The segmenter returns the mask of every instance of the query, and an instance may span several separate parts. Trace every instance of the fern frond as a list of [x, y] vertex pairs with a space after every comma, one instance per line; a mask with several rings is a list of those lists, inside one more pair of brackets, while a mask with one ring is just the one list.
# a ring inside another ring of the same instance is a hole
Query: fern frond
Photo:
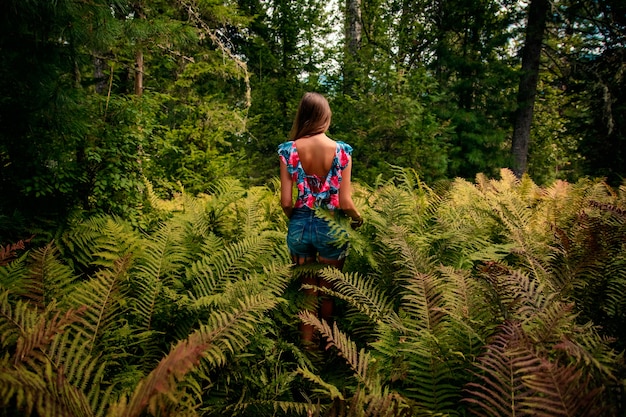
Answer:
[[306, 379], [314, 383], [324, 389], [326, 393], [331, 400], [337, 399], [344, 400], [344, 397], [339, 389], [335, 385], [325, 382], [318, 374], [314, 373], [307, 369], [303, 368], [298, 368], [296, 372], [301, 375]]
[[88, 336], [91, 341], [93, 350], [98, 339], [106, 329], [115, 325], [118, 318], [117, 314], [121, 307], [120, 303], [122, 296], [120, 289], [122, 281], [126, 278], [131, 259], [128, 254], [126, 257], [118, 259], [115, 263], [113, 268], [102, 270], [97, 273], [95, 277], [78, 285], [75, 290], [70, 295], [70, 304], [77, 306], [86, 306], [82, 331]]
[[418, 334], [412, 334], [408, 336], [401, 335], [398, 345], [398, 351], [406, 365], [404, 378], [399, 388], [404, 396], [412, 400], [425, 410], [429, 410], [433, 413], [453, 414], [461, 397], [459, 386], [469, 379], [466, 369], [468, 362], [463, 360], [462, 354], [451, 349], [455, 346], [449, 345], [448, 339], [452, 339], [452, 335], [446, 334], [439, 338], [426, 331], [422, 331]]
[[85, 308], [82, 307], [76, 310], [68, 310], [65, 314], [61, 315], [58, 311], [50, 318], [46, 317], [54, 311], [56, 306], [54, 304], [49, 306], [48, 311], [43, 314], [39, 313], [37, 322], [32, 327], [24, 328], [23, 333], [17, 341], [15, 356], [15, 361], [23, 361], [32, 356], [34, 351], [43, 351], [51, 343], [52, 339], [62, 332], [70, 324], [78, 322]]
[[58, 260], [58, 256], [59, 252], [54, 244], [51, 243], [41, 248], [32, 251], [29, 260], [29, 267], [30, 273], [27, 281], [22, 282], [22, 288], [25, 290], [21, 294], [41, 306], [43, 306], [55, 300], [62, 300], [67, 294], [71, 292], [76, 277], [72, 269]]
[[28, 254], [26, 253], [17, 258], [13, 259], [10, 263], [0, 267], [0, 290], [9, 290], [12, 294], [19, 295], [22, 293], [22, 283], [27, 281], [30, 273], [27, 262]]
[[594, 328], [590, 323], [579, 328], [575, 333], [567, 335], [563, 335], [562, 340], [554, 346], [555, 351], [565, 351], [569, 360], [574, 360], [578, 367], [586, 369], [588, 374], [593, 375], [597, 375], [598, 380], [616, 381], [616, 369], [623, 360], [623, 352], [618, 354], [611, 347], [612, 340], [605, 338], [601, 338], [598, 334], [598, 329]]
[[447, 313], [457, 321], [466, 323], [472, 326], [470, 333], [474, 334], [480, 339], [482, 339], [475, 325], [479, 323], [485, 326], [495, 322], [495, 318], [485, 306], [485, 299], [484, 294], [487, 289], [483, 283], [470, 275], [469, 271], [459, 270], [449, 267], [442, 266], [439, 270], [441, 277], [447, 282], [446, 291], [443, 291], [443, 302]]
[[252, 187], [247, 190], [246, 197], [237, 201], [235, 205], [237, 224], [241, 231], [238, 236], [244, 237], [256, 235], [262, 231], [270, 229], [272, 225], [268, 220], [271, 219], [272, 207], [276, 205], [272, 195], [267, 187]]
[[202, 360], [211, 367], [221, 366], [225, 361], [227, 352], [233, 352], [242, 348], [248, 343], [248, 335], [253, 333], [264, 312], [274, 307], [276, 301], [259, 296], [241, 300], [240, 307], [229, 312], [217, 311], [213, 313], [206, 324], [199, 330], [190, 335], [188, 339], [180, 341], [149, 375], [138, 385], [124, 410], [123, 416], [134, 417], [141, 415], [146, 409], [155, 414], [159, 404], [165, 397], [175, 392], [180, 381], [189, 373], [198, 369]]
[[476, 405], [478, 409], [472, 409], [473, 413], [480, 416], [502, 417], [519, 415], [522, 408], [523, 400], [532, 394], [530, 389], [523, 384], [522, 376], [531, 373], [540, 366], [541, 361], [529, 348], [530, 343], [526, 340], [518, 325], [510, 322], [500, 328], [500, 332], [494, 337], [492, 342], [485, 346], [485, 354], [479, 358], [476, 367], [481, 373], [477, 376], [479, 381], [467, 383], [465, 390], [471, 396], [464, 398], [466, 402]]
[[69, 259], [73, 258], [76, 264], [70, 265], [74, 270], [86, 270], [90, 275], [94, 266], [98, 268], [112, 268], [117, 259], [132, 254], [140, 252], [140, 242], [138, 233], [127, 223], [116, 217], [103, 215], [91, 217], [74, 226], [62, 236], [59, 247], [64, 256]]
[[528, 320], [524, 321], [524, 329], [536, 344], [536, 349], [543, 347], [549, 350], [553, 349], [554, 344], [558, 343], [566, 335], [572, 333], [576, 325], [576, 316], [573, 312], [573, 304], [560, 302], [555, 301], [536, 313]]
[[144, 249], [141, 254], [141, 258], [137, 260], [137, 269], [141, 275], [154, 277], [160, 280], [165, 280], [179, 273], [182, 267], [190, 261], [190, 257], [188, 251], [183, 242], [185, 237], [183, 228], [181, 224], [175, 221], [170, 221], [161, 225], [156, 232], [151, 235], [141, 243]]
[[350, 338], [340, 331], [335, 322], [332, 329], [325, 320], [320, 321], [315, 315], [308, 311], [303, 311], [298, 314], [301, 321], [312, 326], [319, 331], [322, 336], [327, 342], [326, 349], [334, 346], [338, 351], [340, 356], [344, 358], [357, 377], [359, 381], [371, 390], [375, 390], [372, 378], [368, 373], [368, 368], [371, 360], [370, 355], [364, 348], [359, 350], [354, 342], [349, 339]]
[[[89, 417], [93, 415], [86, 397], [68, 382], [64, 377], [62, 369], [56, 371], [49, 363], [45, 363], [41, 370], [34, 372], [25, 367], [19, 365], [3, 371], [0, 377], [0, 391], [10, 394], [5, 400], [15, 400], [16, 407], [29, 415], [34, 412], [39, 416], [64, 417], [68, 416]], [[9, 391], [6, 386], [9, 382], [11, 386]]]
[[12, 262], [17, 258], [18, 252], [26, 248], [26, 243], [29, 243], [32, 238], [25, 240], [21, 240], [14, 244], [8, 244], [5, 246], [0, 245], [0, 267], [7, 265]]
[[5, 291], [0, 294], [0, 343], [5, 347], [14, 347], [22, 337], [36, 327], [40, 319], [43, 311], [28, 301], [18, 300], [13, 303], [9, 297], [11, 292]]
[[[333, 288], [332, 295], [339, 297], [347, 302], [359, 311], [364, 314], [374, 323], [381, 321], [390, 324], [399, 325], [400, 320], [395, 311], [391, 302], [388, 298], [373, 282], [373, 281], [361, 276], [357, 273], [344, 273], [336, 268], [322, 268], [320, 272], [321, 277], [333, 284]], [[327, 288], [318, 288], [319, 291], [328, 292]]]
[[467, 384], [466, 389], [473, 397], [465, 399], [469, 402], [478, 405], [480, 409], [472, 411], [479, 415], [503, 416], [525, 414], [544, 417], [555, 416], [591, 416], [600, 415], [603, 411], [599, 405], [600, 388], [591, 388], [589, 377], [583, 377], [583, 371], [572, 365], [564, 366], [550, 360], [535, 349], [534, 342], [528, 339], [518, 324], [508, 323], [487, 347], [485, 355], [480, 358], [477, 366], [482, 372], [478, 381]]
[[408, 417], [414, 415], [409, 405], [408, 405], [403, 397], [394, 392], [390, 392], [386, 387], [380, 395], [372, 395], [368, 398], [366, 397], [364, 413], [357, 409], [352, 414], [356, 416], [362, 415], [366, 417]]
[[265, 234], [247, 237], [227, 245], [222, 249], [202, 258], [193, 265], [189, 272], [193, 281], [193, 293], [196, 298], [209, 296], [225, 286], [256, 270], [263, 265], [270, 262], [273, 243]]
[[235, 213], [233, 208], [236, 202], [245, 197], [246, 190], [241, 185], [239, 181], [233, 178], [223, 178], [211, 185], [209, 195], [192, 198], [187, 198], [185, 202], [185, 209], [190, 215], [190, 222], [193, 226], [193, 233], [204, 238], [211, 233], [221, 236], [231, 236], [235, 234], [237, 221]]
[[152, 331], [152, 323], [163, 286], [168, 284], [174, 288], [181, 287], [180, 278], [183, 274], [186, 266], [190, 261], [191, 255], [184, 244], [185, 231], [181, 224], [174, 219], [164, 224], [148, 238], [143, 243], [144, 249], [136, 261], [136, 272], [132, 271], [134, 277], [130, 283], [134, 296], [132, 300], [133, 313], [139, 316], [138, 328], [144, 331]]
[[[74, 328], [67, 328], [64, 332], [56, 334], [49, 347], [45, 352], [46, 359], [57, 369], [62, 370], [64, 378], [73, 386], [85, 392], [91, 403], [95, 403], [98, 401], [106, 401], [98, 395], [102, 390], [102, 377], [109, 362], [98, 353], [92, 355], [93, 343], [89, 338], [75, 328], [81, 326], [75, 325]], [[111, 356], [110, 352], [106, 353]]]
[[541, 417], [566, 416], [581, 416], [590, 417], [604, 415], [605, 410], [598, 406], [599, 396], [603, 388], [589, 389], [589, 377], [583, 377], [582, 371], [573, 366], [562, 367], [543, 358], [536, 370], [524, 376], [523, 384], [533, 391], [533, 395], [524, 398], [520, 405], [520, 412]]
[[265, 415], [278, 416], [282, 415], [290, 417], [302, 416], [307, 417], [311, 415], [311, 411], [314, 407], [309, 403], [305, 402], [270, 400], [260, 400], [243, 401], [237, 404], [226, 407], [223, 411], [223, 415], [250, 415], [261, 416]]
[[437, 335], [447, 316], [444, 303], [445, 300], [443, 295], [446, 290], [446, 284], [441, 277], [435, 275], [418, 273], [412, 277], [406, 279], [405, 289], [405, 293], [402, 298], [401, 309], [411, 316], [410, 322], [404, 321], [405, 327], [409, 326], [410, 330], [414, 332], [427, 331]]

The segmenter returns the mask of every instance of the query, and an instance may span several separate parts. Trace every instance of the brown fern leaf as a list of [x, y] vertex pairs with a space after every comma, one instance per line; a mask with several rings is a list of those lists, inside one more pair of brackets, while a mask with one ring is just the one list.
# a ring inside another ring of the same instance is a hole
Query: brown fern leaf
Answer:
[[157, 366], [137, 387], [130, 400], [124, 416], [127, 417], [133, 417], [140, 416], [144, 411], [147, 406], [152, 409], [153, 416], [157, 414], [154, 409], [156, 406], [154, 399], [160, 394], [165, 394], [173, 391], [175, 383], [183, 378], [188, 372], [198, 365], [208, 345], [203, 339], [201, 333], [194, 333], [186, 340], [180, 341], [170, 352], [167, 356], [163, 358]]
[[583, 377], [582, 371], [573, 366], [566, 367], [550, 362], [546, 359], [542, 359], [540, 365], [532, 372], [524, 377], [524, 385], [532, 389], [533, 395], [523, 399], [520, 409], [531, 415], [539, 417], [591, 417], [604, 415], [604, 410], [598, 406], [599, 397], [603, 389], [601, 387], [592, 389], [589, 388], [590, 376]]
[[503, 417], [508, 416], [565, 417], [592, 417], [602, 415], [603, 410], [599, 403], [602, 388], [591, 388], [591, 376], [583, 377], [583, 370], [574, 365], [564, 366], [541, 355], [535, 348], [534, 342], [524, 334], [520, 324], [508, 322], [501, 327], [501, 331], [487, 347], [485, 354], [479, 358], [477, 368], [482, 371], [478, 377], [479, 381], [467, 384], [464, 390], [472, 396], [463, 400], [477, 407], [470, 409], [472, 413], [481, 416]]
[[47, 263], [50, 258], [54, 257], [57, 249], [51, 242], [45, 246], [34, 251], [31, 255], [34, 262], [31, 267], [31, 272], [23, 284], [23, 295], [38, 306], [43, 307], [44, 305], [44, 282], [48, 273], [47, 268]]
[[500, 333], [495, 336], [492, 342], [485, 347], [485, 353], [478, 360], [477, 368], [481, 371], [477, 376], [480, 381], [466, 384], [465, 391], [471, 396], [464, 399], [464, 401], [477, 406], [470, 411], [479, 416], [491, 416], [495, 417], [518, 416], [523, 399], [531, 395], [531, 390], [524, 385], [521, 377], [530, 369], [534, 369], [541, 364], [539, 360], [528, 348], [529, 343], [525, 338], [519, 324], [508, 322], [500, 328]]
[[589, 203], [590, 206], [599, 209], [603, 211], [609, 212], [614, 215], [619, 216], [626, 219], [626, 211], [625, 209], [612, 204], [599, 202], [594, 200], [590, 200]]
[[58, 311], [50, 320], [43, 314], [33, 329], [26, 329], [27, 333], [23, 334], [18, 338], [17, 343], [16, 351], [14, 359], [15, 363], [22, 361], [26, 358], [31, 357], [35, 350], [40, 351], [51, 342], [56, 335], [62, 333], [65, 327], [80, 320], [81, 315], [85, 311], [86, 307], [84, 306], [77, 309], [70, 309], [63, 316]]
[[9, 244], [5, 246], [0, 246], [0, 266], [4, 266], [7, 265], [15, 259], [17, 255], [17, 250], [24, 250], [26, 247], [26, 243], [30, 242], [34, 236], [31, 236], [31, 238], [25, 240], [21, 240], [13, 244]]

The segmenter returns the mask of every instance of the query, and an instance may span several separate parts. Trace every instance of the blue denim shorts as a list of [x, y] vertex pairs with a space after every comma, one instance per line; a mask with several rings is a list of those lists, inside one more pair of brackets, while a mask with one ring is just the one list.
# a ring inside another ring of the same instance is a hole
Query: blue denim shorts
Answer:
[[323, 258], [331, 260], [338, 260], [343, 259], [347, 256], [349, 248], [349, 242], [339, 245], [337, 238], [337, 234], [333, 233], [328, 222], [321, 218], [316, 216], [314, 210], [307, 208], [294, 209], [289, 222], [287, 238], [287, 244], [292, 256], [296, 255], [302, 257], [314, 258], [318, 255]]

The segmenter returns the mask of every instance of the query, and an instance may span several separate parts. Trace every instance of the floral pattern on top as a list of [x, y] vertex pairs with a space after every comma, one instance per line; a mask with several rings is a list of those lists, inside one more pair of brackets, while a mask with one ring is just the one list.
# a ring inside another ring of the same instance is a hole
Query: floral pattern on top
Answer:
[[291, 176], [298, 189], [298, 196], [293, 208], [308, 207], [312, 209], [319, 207], [332, 210], [339, 208], [339, 197], [338, 193], [342, 177], [343, 171], [349, 163], [353, 149], [350, 145], [340, 141], [336, 141], [337, 145], [334, 159], [333, 159], [330, 170], [325, 178], [315, 175], [306, 174], [302, 167], [297, 149], [294, 141], [288, 141], [280, 144], [278, 148], [278, 154], [282, 162], [286, 164], [288, 172]]

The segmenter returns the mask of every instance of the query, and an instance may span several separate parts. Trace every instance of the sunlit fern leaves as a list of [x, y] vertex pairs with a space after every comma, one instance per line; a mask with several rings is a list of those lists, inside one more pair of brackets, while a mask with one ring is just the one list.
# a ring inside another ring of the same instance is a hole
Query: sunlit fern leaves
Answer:
[[225, 178], [214, 183], [210, 188], [210, 194], [202, 199], [203, 205], [203, 210], [200, 216], [193, 223], [195, 228], [202, 231], [202, 235], [205, 236], [209, 233], [213, 233], [219, 236], [231, 236], [237, 234], [238, 224], [236, 212], [232, 209], [236, 203], [245, 197], [246, 193], [246, 189], [242, 186], [238, 180], [231, 178]]
[[502, 238], [502, 229], [493, 216], [491, 206], [479, 188], [467, 181], [460, 179], [456, 179], [445, 192], [440, 203], [436, 206], [433, 214], [434, 222], [433, 226], [427, 230], [427, 242], [430, 254], [442, 264], [460, 269], [470, 268], [474, 263], [487, 259], [491, 260], [504, 258], [510, 251], [509, 242]]
[[272, 228], [271, 220], [277, 208], [270, 196], [268, 187], [252, 187], [247, 190], [245, 197], [237, 201], [235, 205], [236, 224], [239, 228], [238, 235], [244, 237], [257, 234], [261, 231], [267, 230]]
[[378, 288], [373, 278], [362, 277], [357, 273], [345, 273], [335, 268], [324, 268], [319, 271], [320, 276], [322, 277], [333, 285], [333, 290], [322, 288], [318, 288], [318, 290], [329, 293], [338, 298], [343, 300], [370, 320], [373, 325], [381, 321], [390, 324], [399, 325], [400, 320], [389, 297]]
[[222, 292], [227, 286], [243, 277], [261, 270], [263, 265], [272, 263], [271, 250], [275, 244], [273, 240], [264, 234], [259, 234], [226, 244], [223, 248], [203, 257], [192, 265], [188, 272], [193, 280], [192, 293], [196, 299], [203, 297], [209, 297], [217, 292]]
[[[129, 291], [133, 294], [129, 301], [130, 306], [129, 313], [132, 317], [133, 324], [139, 331], [144, 332], [144, 337], [150, 338], [150, 334], [155, 328], [155, 322], [165, 309], [171, 309], [172, 302], [176, 302], [179, 298], [175, 293], [182, 292], [185, 286], [184, 277], [185, 268], [191, 260], [192, 255], [185, 243], [186, 237], [184, 223], [174, 218], [164, 223], [153, 233], [145, 237], [142, 241], [143, 250], [136, 260], [131, 273], [133, 277], [129, 282]], [[152, 343], [147, 340], [146, 347], [152, 345], [158, 349], [158, 344]], [[162, 354], [157, 350], [147, 357]]]
[[463, 361], [467, 363], [472, 361], [478, 355], [488, 336], [492, 334], [499, 321], [497, 316], [493, 314], [493, 310], [485, 307], [486, 299], [484, 295], [488, 288], [483, 282], [475, 279], [468, 271], [458, 270], [448, 267], [441, 267], [439, 273], [447, 284], [446, 289], [443, 293], [443, 308], [446, 312], [448, 323], [446, 331], [453, 335], [453, 351], [462, 352]]
[[366, 252], [370, 253], [369, 257], [373, 272], [377, 273], [379, 280], [393, 292], [394, 283], [390, 279], [396, 266], [389, 260], [394, 259], [393, 251], [397, 248], [389, 246], [385, 238], [394, 236], [397, 229], [413, 235], [416, 243], [423, 243], [421, 250], [426, 248], [427, 232], [429, 225], [432, 221], [432, 213], [441, 199], [422, 182], [413, 170], [408, 170], [397, 169], [397, 183], [390, 181], [381, 184], [375, 189], [368, 192], [364, 200], [367, 208], [365, 212], [366, 220], [364, 228], [358, 234], [367, 240], [369, 247]]

